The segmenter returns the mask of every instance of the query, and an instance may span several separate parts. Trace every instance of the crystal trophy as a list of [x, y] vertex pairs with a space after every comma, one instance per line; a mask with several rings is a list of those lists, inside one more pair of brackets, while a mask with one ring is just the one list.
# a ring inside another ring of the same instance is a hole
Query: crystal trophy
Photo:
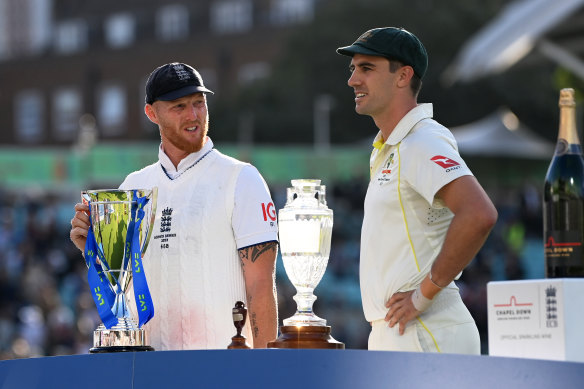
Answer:
[[313, 313], [313, 305], [316, 298], [313, 292], [323, 276], [327, 266], [330, 252], [333, 221], [333, 211], [327, 207], [324, 185], [320, 185], [320, 180], [314, 179], [299, 179], [290, 181], [293, 186], [287, 189], [287, 201], [285, 207], [279, 210], [279, 243], [286, 274], [296, 289], [297, 294], [293, 297], [297, 304], [297, 311], [292, 317], [284, 319], [280, 337], [273, 342], [268, 343], [269, 348], [344, 348], [344, 344], [336, 341], [330, 335], [331, 327], [326, 325], [326, 321]]

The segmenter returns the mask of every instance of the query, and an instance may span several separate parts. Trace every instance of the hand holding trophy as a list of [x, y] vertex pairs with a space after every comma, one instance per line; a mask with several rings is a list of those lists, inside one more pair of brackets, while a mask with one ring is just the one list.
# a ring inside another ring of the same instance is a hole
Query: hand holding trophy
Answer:
[[287, 189], [287, 201], [285, 207], [279, 211], [279, 226], [280, 248], [286, 273], [298, 293], [293, 297], [297, 304], [297, 312], [291, 317], [284, 320], [281, 329], [281, 336], [274, 341], [268, 343], [268, 348], [311, 348], [344, 349], [344, 344], [333, 339], [330, 335], [331, 327], [326, 325], [326, 320], [319, 317], [314, 314], [312, 307], [316, 297], [313, 292], [323, 276], [327, 266], [330, 252], [333, 220], [333, 211], [327, 207], [325, 195], [325, 186], [320, 184], [320, 180], [299, 179], [291, 181], [292, 187]]
[[[151, 234], [156, 212], [157, 188], [150, 190], [90, 190], [82, 192], [82, 201], [90, 206], [90, 225], [85, 250], [85, 258], [88, 268], [88, 280], [92, 295], [103, 323], [94, 332], [94, 347], [89, 351], [93, 353], [128, 351], [153, 351], [152, 347], [148, 346], [145, 332], [141, 327], [155, 314], [142, 265], [142, 256], [146, 251]], [[126, 293], [132, 281], [139, 319], [137, 321], [130, 312]]]

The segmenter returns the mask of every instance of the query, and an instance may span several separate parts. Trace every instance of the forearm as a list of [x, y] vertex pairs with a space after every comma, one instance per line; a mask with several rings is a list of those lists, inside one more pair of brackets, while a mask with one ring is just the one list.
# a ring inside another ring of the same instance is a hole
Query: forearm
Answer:
[[277, 309], [275, 279], [275, 267], [277, 248], [277, 242], [268, 242], [248, 247], [239, 250], [246, 287], [249, 320], [253, 334], [254, 348], [265, 348], [268, 342], [276, 339], [278, 322]]
[[258, 281], [253, 287], [249, 288], [247, 297], [249, 313], [249, 319], [253, 336], [253, 342], [254, 348], [263, 348], [267, 347], [267, 343], [276, 339], [277, 335], [278, 320], [277, 311], [276, 292], [275, 285], [272, 280]]
[[389, 309], [385, 318], [391, 328], [399, 322], [399, 333], [403, 334], [407, 323], [429, 307], [432, 303], [432, 299], [462, 271], [470, 262], [481, 248], [497, 219], [497, 211], [485, 192], [473, 176], [463, 176], [446, 185], [438, 192], [438, 196], [451, 211], [454, 215], [447, 232], [441, 250], [433, 263], [429, 273], [415, 291], [399, 292], [392, 295], [385, 305]]
[[[469, 213], [457, 215], [453, 218], [441, 250], [434, 262], [428, 275], [424, 279], [421, 286], [422, 293], [428, 298], [432, 298], [440, 291], [440, 287], [445, 287], [471, 262], [485, 242], [494, 224], [496, 218], [491, 211], [485, 212]], [[430, 281], [430, 274], [432, 278]]]

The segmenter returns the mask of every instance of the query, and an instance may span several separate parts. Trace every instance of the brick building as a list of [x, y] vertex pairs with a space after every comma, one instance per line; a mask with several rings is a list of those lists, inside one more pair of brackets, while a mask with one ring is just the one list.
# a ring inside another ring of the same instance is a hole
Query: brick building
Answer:
[[270, 75], [271, 64], [282, 49], [282, 43], [287, 34], [313, 20], [318, 0], [200, 0], [196, 1], [128, 0], [124, 1], [104, 0], [97, 2], [85, 0], [0, 0], [0, 129], [0, 145], [65, 146], [79, 141], [81, 128], [97, 128], [100, 140], [142, 140], [146, 137], [157, 138], [156, 128], [143, 116], [145, 80], [152, 69], [166, 62], [181, 61], [195, 66], [202, 74], [208, 87], [215, 91], [217, 98], [224, 98], [234, 94], [239, 86]]

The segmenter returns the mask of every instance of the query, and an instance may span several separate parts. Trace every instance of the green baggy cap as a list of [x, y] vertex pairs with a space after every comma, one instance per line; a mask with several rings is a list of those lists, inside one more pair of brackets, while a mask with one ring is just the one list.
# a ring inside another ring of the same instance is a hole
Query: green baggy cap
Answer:
[[403, 28], [389, 27], [371, 29], [360, 36], [352, 45], [338, 48], [337, 53], [351, 57], [356, 54], [360, 54], [385, 57], [391, 60], [397, 60], [412, 67], [415, 73], [418, 77], [422, 78], [427, 70], [428, 60], [426, 49], [418, 38], [413, 34]]

